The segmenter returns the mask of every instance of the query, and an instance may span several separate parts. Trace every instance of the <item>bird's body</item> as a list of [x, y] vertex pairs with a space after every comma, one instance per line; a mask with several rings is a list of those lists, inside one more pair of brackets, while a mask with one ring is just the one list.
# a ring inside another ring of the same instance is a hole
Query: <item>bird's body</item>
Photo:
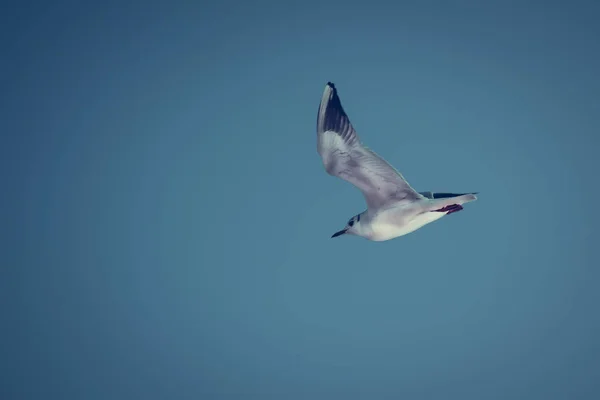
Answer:
[[392, 209], [377, 216], [371, 221], [368, 227], [369, 235], [362, 236], [373, 241], [384, 241], [408, 234], [440, 218], [446, 214], [429, 212], [425, 213], [415, 214], [400, 207]]
[[438, 211], [449, 205], [460, 204], [473, 200], [475, 196], [471, 194], [454, 197], [441, 203], [440, 200], [432, 200], [426, 199], [411, 203], [398, 203], [387, 208], [372, 212], [368, 210], [363, 213], [359, 222], [353, 226], [356, 234], [373, 241], [384, 241], [408, 234], [426, 225], [439, 219], [454, 211]]
[[367, 203], [367, 210], [349, 220], [346, 227], [331, 237], [335, 237], [345, 233], [360, 236], [373, 241], [384, 241], [408, 234], [444, 216], [462, 210], [462, 204], [478, 199], [474, 193], [455, 194], [451, 193], [416, 192], [406, 181], [400, 173], [375, 153], [361, 144], [357, 135], [341, 105], [337, 90], [332, 83], [328, 83], [324, 91], [317, 117], [317, 148], [327, 172], [331, 175], [339, 177], [351, 183], [362, 191]]

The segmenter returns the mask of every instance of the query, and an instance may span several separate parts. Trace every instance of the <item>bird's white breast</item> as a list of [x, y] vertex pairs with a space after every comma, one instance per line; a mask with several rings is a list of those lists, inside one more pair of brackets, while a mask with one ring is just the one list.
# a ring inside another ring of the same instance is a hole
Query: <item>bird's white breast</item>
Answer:
[[372, 232], [369, 239], [375, 241], [383, 241], [408, 234], [422, 227], [443, 217], [447, 213], [441, 212], [426, 212], [415, 215], [413, 218], [406, 219], [401, 223], [395, 223], [384, 217], [375, 219], [371, 224], [371, 228]]

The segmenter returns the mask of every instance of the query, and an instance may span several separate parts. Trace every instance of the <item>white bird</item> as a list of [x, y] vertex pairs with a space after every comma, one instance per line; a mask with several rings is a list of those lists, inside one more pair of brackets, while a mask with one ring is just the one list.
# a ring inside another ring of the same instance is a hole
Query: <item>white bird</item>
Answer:
[[464, 193], [460, 194], [448, 193], [416, 192], [407, 182], [401, 174], [383, 159], [362, 144], [341, 104], [335, 85], [328, 81], [323, 94], [317, 116], [317, 148], [327, 173], [347, 181], [357, 187], [364, 195], [367, 205], [367, 210], [351, 218], [343, 229], [333, 234], [331, 238], [346, 234], [357, 235], [373, 241], [384, 241], [408, 234], [446, 215], [463, 210], [462, 204], [476, 200], [476, 193]]

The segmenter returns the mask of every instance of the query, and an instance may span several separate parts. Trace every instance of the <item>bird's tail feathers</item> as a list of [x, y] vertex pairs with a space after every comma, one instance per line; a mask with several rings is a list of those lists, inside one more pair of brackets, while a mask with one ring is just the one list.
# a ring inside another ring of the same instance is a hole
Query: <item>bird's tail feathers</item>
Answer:
[[427, 208], [429, 211], [433, 211], [444, 208], [444, 207], [454, 205], [461, 205], [473, 201], [477, 200], [476, 194], [470, 193], [469, 194], [457, 195], [459, 196], [444, 198], [437, 198], [431, 199]]
[[456, 193], [434, 192], [429, 191], [425, 192], [420, 192], [421, 195], [429, 199], [453, 198], [466, 195], [474, 195], [478, 194], [478, 192], [466, 193], [462, 193], [456, 194]]

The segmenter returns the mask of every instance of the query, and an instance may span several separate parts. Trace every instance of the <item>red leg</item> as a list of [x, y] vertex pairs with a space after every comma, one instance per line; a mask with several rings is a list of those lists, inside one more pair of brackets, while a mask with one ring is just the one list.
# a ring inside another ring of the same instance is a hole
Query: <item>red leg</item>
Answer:
[[457, 204], [452, 204], [454, 205], [449, 205], [437, 210], [433, 210], [436, 212], [444, 212], [448, 213], [445, 215], [448, 215], [452, 213], [457, 212], [463, 209], [463, 208], [461, 205]]

